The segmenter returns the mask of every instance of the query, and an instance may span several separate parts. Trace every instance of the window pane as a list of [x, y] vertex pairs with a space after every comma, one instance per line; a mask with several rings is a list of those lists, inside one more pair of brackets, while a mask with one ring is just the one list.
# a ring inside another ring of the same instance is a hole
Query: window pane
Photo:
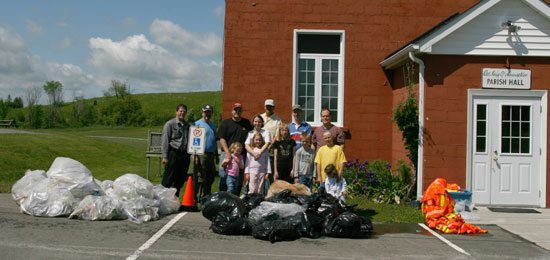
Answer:
[[322, 97], [326, 97], [329, 96], [329, 90], [330, 86], [325, 84], [326, 85], [322, 85]]
[[303, 107], [305, 108], [305, 98], [303, 97], [299, 97], [298, 100], [298, 104]]
[[486, 119], [486, 104], [478, 104], [477, 107], [477, 118], [478, 120], [482, 119], [480, 120]]
[[524, 121], [530, 121], [530, 107], [528, 106], [522, 106], [521, 115], [521, 120]]
[[528, 138], [522, 138], [521, 141], [521, 153], [529, 153], [530, 151], [530, 139]]
[[477, 137], [476, 142], [476, 152], [485, 152], [486, 142], [486, 138], [484, 137]]
[[338, 84], [338, 74], [337, 72], [333, 72], [331, 73], [330, 74], [330, 83], [334, 84]]
[[502, 120], [510, 120], [510, 106], [503, 106], [502, 109]]
[[340, 35], [320, 34], [298, 34], [298, 53], [311, 53], [334, 54], [340, 54]]
[[330, 83], [330, 74], [326, 73], [322, 73], [322, 84], [326, 84]]
[[306, 110], [306, 114], [305, 112], [306, 117], [306, 121], [314, 121], [314, 110]]
[[520, 107], [518, 106], [512, 106], [512, 120], [515, 121], [519, 121], [520, 119]]
[[330, 60], [323, 60], [322, 63], [322, 70], [323, 72], [328, 71], [330, 71]]
[[314, 98], [312, 97], [308, 97], [307, 100], [306, 108], [309, 109], [314, 109]]
[[307, 79], [306, 79], [307, 81], [306, 82], [310, 84], [316, 83], [315, 82], [315, 72], [307, 72]]
[[511, 144], [511, 152], [514, 153], [519, 153], [519, 138], [512, 138], [511, 141], [512, 141]]
[[337, 85], [333, 85], [331, 88], [330, 95], [333, 97], [337, 97], [338, 95], [338, 87]]
[[306, 92], [306, 90], [307, 86], [304, 84], [300, 84], [298, 88], [298, 94], [299, 98], [301, 96], [305, 96]]
[[521, 123], [521, 136], [524, 137], [529, 137], [530, 135], [530, 123], [528, 122], [525, 122]]
[[484, 121], [478, 121], [477, 124], [477, 135], [480, 136], [485, 136], [486, 130], [486, 122]]
[[502, 138], [501, 145], [502, 153], [510, 153], [510, 138]]
[[502, 125], [502, 137], [509, 137], [510, 135], [510, 123], [506, 122], [503, 122]]
[[337, 114], [338, 114], [336, 110], [331, 110], [331, 122], [337, 122], [338, 118], [337, 119]]
[[512, 133], [511, 137], [517, 137], [519, 136], [520, 124], [521, 123], [516, 122], [512, 122], [512, 128], [511, 126]]
[[334, 112], [338, 107], [338, 99], [336, 98], [331, 98], [330, 101], [330, 106], [329, 108]]
[[329, 108], [329, 99], [327, 98], [322, 98], [322, 104], [321, 109]]
[[299, 70], [301, 71], [306, 70], [307, 66], [307, 60], [305, 59], [300, 59], [299, 62]]
[[307, 87], [307, 96], [309, 97], [313, 97], [315, 94], [315, 88], [313, 84], [309, 84]]
[[331, 60], [331, 70], [334, 71], [338, 71], [338, 60]]
[[298, 82], [301, 83], [305, 83], [307, 82], [306, 73], [307, 72], [301, 71], [300, 70], [298, 77]]
[[314, 71], [315, 69], [315, 60], [313, 59], [309, 59], [307, 65], [307, 70], [310, 71]]

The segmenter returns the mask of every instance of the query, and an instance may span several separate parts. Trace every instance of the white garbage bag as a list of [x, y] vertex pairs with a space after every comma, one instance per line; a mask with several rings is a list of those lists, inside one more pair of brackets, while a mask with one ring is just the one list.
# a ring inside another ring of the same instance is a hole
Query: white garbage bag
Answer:
[[50, 179], [44, 179], [34, 184], [31, 190], [32, 190], [28, 198], [24, 200], [20, 206], [21, 211], [27, 214], [35, 216], [45, 216], [50, 217], [65, 216], [69, 216], [78, 202], [78, 200], [74, 198], [70, 190], [57, 188], [56, 186], [51, 183]]
[[67, 189], [72, 193], [74, 197], [80, 200], [89, 195], [103, 195], [100, 186], [95, 181], [90, 171], [82, 164], [74, 159], [63, 157], [57, 157], [46, 174], [51, 181], [52, 185], [60, 189]]
[[283, 218], [293, 216], [306, 210], [306, 207], [293, 203], [286, 204], [263, 201], [260, 205], [250, 211], [248, 216], [249, 220], [254, 223], [258, 223], [269, 218], [279, 218], [277, 217]]
[[111, 180], [98, 181], [96, 180], [99, 185], [104, 192], [105, 192], [109, 189], [111, 188], [112, 189], [113, 187], [113, 183], [115, 183]]
[[166, 188], [160, 184], [154, 187], [155, 199], [160, 201], [160, 205], [159, 210], [159, 214], [164, 215], [171, 214], [179, 211], [180, 205], [179, 199], [175, 196], [176, 190], [175, 188]]
[[142, 197], [132, 199], [128, 200], [122, 202], [124, 211], [129, 220], [135, 223], [139, 224], [150, 221], [157, 220], [159, 219], [159, 200], [153, 200]]
[[145, 179], [137, 174], [128, 173], [119, 177], [114, 181], [113, 186], [114, 193], [122, 200], [129, 200], [138, 198], [143, 197], [149, 199], [153, 199], [154, 197], [153, 185], [150, 181]]
[[68, 218], [76, 218], [86, 220], [101, 220], [122, 219], [126, 218], [121, 204], [117, 200], [112, 198], [108, 196], [98, 196], [88, 195], [76, 206], [74, 210]]
[[29, 196], [32, 191], [32, 187], [38, 182], [47, 178], [44, 170], [38, 170], [30, 171], [32, 170], [27, 170], [24, 176], [20, 179], [13, 185], [11, 190], [13, 199], [15, 200], [18, 205], [21, 205], [24, 200], [29, 197]]

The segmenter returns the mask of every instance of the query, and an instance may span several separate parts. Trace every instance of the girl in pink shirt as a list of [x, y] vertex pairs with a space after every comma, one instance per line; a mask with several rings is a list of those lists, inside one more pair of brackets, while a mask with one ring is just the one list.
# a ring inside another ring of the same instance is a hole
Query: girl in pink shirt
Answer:
[[[249, 194], [258, 193], [263, 193], [264, 182], [266, 174], [270, 174], [271, 172], [270, 162], [268, 153], [262, 153], [261, 150], [265, 143], [263, 138], [260, 133], [255, 133], [253, 136], [251, 146], [253, 153], [248, 152], [247, 155], [245, 174], [249, 179]], [[261, 153], [261, 154], [257, 160], [253, 154], [258, 154]]]
[[240, 169], [244, 169], [243, 158], [241, 152], [243, 148], [241, 143], [235, 142], [230, 145], [229, 150], [231, 154], [229, 157], [229, 161], [227, 164], [226, 162], [222, 163], [222, 167], [225, 167], [227, 175], [226, 184], [227, 182], [228, 192], [238, 196], [239, 173]]

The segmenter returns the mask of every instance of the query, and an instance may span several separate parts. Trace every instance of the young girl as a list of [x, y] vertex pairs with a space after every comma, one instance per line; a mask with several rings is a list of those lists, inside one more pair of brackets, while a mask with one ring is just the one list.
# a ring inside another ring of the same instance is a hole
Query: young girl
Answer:
[[296, 142], [291, 139], [288, 124], [282, 124], [279, 129], [278, 137], [277, 135], [276, 140], [277, 141], [273, 144], [274, 154], [275, 173], [274, 177], [275, 179], [284, 180], [290, 183], [294, 183], [294, 164], [296, 149]]
[[243, 158], [241, 154], [243, 148], [241, 143], [235, 142], [230, 145], [229, 150], [231, 154], [229, 158], [229, 161], [226, 166], [227, 179], [226, 180], [228, 192], [229, 192], [238, 196], [239, 173], [240, 169], [244, 169]]
[[333, 164], [330, 164], [325, 167], [325, 172], [327, 176], [325, 183], [325, 189], [327, 193], [332, 195], [339, 200], [340, 204], [345, 204], [345, 195], [347, 195], [347, 184], [343, 177], [338, 181], [338, 172]]
[[[270, 133], [262, 128], [264, 124], [263, 118], [258, 114], [253, 117], [253, 124], [254, 128], [248, 134], [245, 143], [245, 148], [248, 153], [252, 155], [257, 160], [263, 155], [261, 154], [267, 153], [269, 158], [269, 151], [271, 142]], [[254, 150], [253, 146], [253, 136], [258, 133], [262, 136], [264, 141], [264, 145], [258, 150]], [[249, 177], [251, 176], [245, 174], [243, 182], [244, 191], [244, 195], [249, 194]], [[249, 157], [247, 154], [247, 158]]]
[[[247, 159], [246, 163], [245, 174], [249, 179], [249, 189], [248, 194], [258, 193], [263, 192], [263, 188], [266, 174], [270, 174], [271, 172], [270, 162], [268, 153], [262, 153], [261, 151], [265, 143], [261, 133], [257, 133], [253, 135], [251, 147], [252, 152], [249, 151], [247, 154]], [[260, 152], [260, 156], [257, 160], [255, 154]]]
[[314, 164], [315, 152], [310, 146], [310, 135], [306, 132], [302, 132], [300, 137], [301, 141], [301, 146], [296, 152], [296, 156], [294, 168], [295, 170], [294, 179], [294, 183], [298, 183], [306, 185], [311, 191], [313, 180], [314, 175], [315, 177], [315, 168]]

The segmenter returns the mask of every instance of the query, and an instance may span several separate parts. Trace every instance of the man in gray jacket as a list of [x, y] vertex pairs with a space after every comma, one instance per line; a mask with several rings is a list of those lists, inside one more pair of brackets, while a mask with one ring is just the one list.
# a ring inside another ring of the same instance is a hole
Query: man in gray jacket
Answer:
[[187, 106], [183, 104], [179, 104], [176, 109], [176, 117], [170, 120], [164, 125], [162, 133], [162, 143], [161, 148], [163, 157], [162, 161], [165, 165], [165, 169], [162, 181], [162, 186], [169, 188], [172, 186], [177, 189], [176, 196], [179, 196], [180, 189], [182, 188], [187, 176], [187, 172], [190, 164], [190, 156], [187, 152], [187, 143], [190, 125], [184, 120], [187, 113]]

